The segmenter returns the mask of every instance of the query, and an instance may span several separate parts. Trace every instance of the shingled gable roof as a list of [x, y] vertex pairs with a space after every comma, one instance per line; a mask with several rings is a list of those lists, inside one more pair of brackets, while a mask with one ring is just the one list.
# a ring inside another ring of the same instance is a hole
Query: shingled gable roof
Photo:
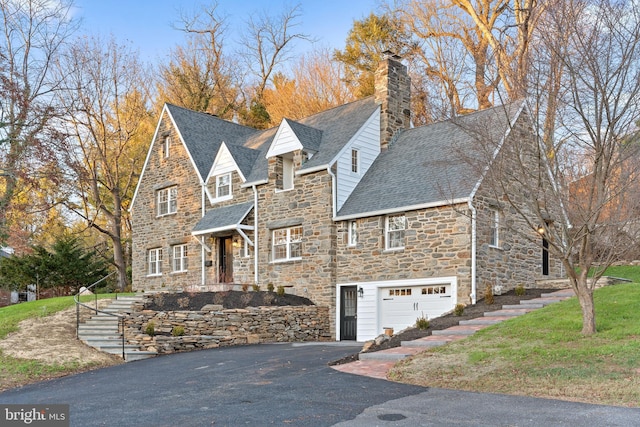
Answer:
[[[483, 169], [471, 164], [471, 160], [486, 159], [492, 155], [522, 110], [523, 103], [496, 107], [442, 122], [403, 131], [385, 152], [381, 153], [337, 214], [337, 219], [347, 219], [395, 212], [429, 206], [435, 206], [467, 201], [482, 178]], [[492, 149], [487, 154], [487, 146], [478, 142], [479, 136], [490, 142]]]
[[293, 131], [304, 148], [316, 152], [318, 151], [322, 138], [322, 131], [318, 129], [307, 126], [300, 123], [292, 120], [286, 119], [290, 126]]
[[215, 156], [223, 141], [229, 146], [244, 140], [250, 135], [259, 132], [255, 129], [240, 125], [205, 113], [197, 112], [170, 104], [165, 105], [178, 130], [202, 180], [206, 178], [212, 166]]
[[[298, 137], [303, 147], [313, 149], [316, 145], [317, 151], [313, 157], [303, 164], [301, 170], [309, 169], [327, 166], [333, 161], [340, 151], [357, 133], [378, 108], [372, 96], [361, 100], [338, 106], [297, 121], [287, 120]], [[268, 162], [266, 154], [279, 127], [275, 127], [261, 133], [249, 136], [243, 146], [260, 149], [262, 154], [258, 156], [252, 172], [245, 185], [265, 182], [268, 177]], [[318, 136], [321, 137], [318, 144]]]

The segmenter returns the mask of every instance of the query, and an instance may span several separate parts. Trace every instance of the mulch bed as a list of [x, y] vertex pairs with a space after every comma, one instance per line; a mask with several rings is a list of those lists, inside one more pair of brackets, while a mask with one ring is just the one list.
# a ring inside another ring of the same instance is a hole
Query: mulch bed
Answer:
[[[413, 340], [431, 335], [433, 330], [442, 330], [453, 326], [457, 326], [461, 320], [467, 320], [484, 316], [484, 313], [494, 311], [501, 309], [503, 305], [513, 305], [518, 304], [523, 300], [538, 298], [543, 294], [555, 291], [551, 289], [526, 289], [525, 295], [517, 296], [514, 290], [499, 295], [495, 295], [493, 304], [489, 304], [485, 303], [484, 299], [480, 300], [474, 305], [465, 306], [464, 312], [461, 316], [457, 316], [453, 313], [429, 320], [429, 328], [423, 330], [412, 327], [399, 332], [395, 334], [388, 340], [383, 342], [379, 345], [374, 344], [364, 352], [372, 352], [400, 346], [402, 341], [408, 341]], [[358, 360], [358, 354], [353, 354], [339, 360], [331, 362], [330, 365], [335, 365], [347, 363]]]

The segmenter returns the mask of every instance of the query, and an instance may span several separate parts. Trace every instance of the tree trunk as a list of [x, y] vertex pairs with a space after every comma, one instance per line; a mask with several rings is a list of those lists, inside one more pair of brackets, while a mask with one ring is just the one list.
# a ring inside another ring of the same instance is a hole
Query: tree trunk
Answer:
[[583, 325], [581, 334], [585, 335], [592, 335], [596, 333], [595, 307], [594, 303], [593, 290], [588, 287], [585, 277], [585, 281], [579, 280], [575, 289], [581, 308]]

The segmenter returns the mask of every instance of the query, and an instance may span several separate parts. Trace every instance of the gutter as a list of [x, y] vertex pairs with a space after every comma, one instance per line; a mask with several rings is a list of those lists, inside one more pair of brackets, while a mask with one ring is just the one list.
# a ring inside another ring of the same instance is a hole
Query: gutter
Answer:
[[477, 301], [477, 282], [476, 278], [477, 272], [477, 211], [473, 205], [471, 197], [468, 202], [468, 205], [471, 212], [471, 224], [472, 228], [471, 233], [471, 292], [470, 297], [473, 305], [475, 305]]
[[[205, 267], [206, 259], [206, 250], [204, 245], [201, 245], [201, 286], [206, 286], [206, 265]], [[201, 217], [204, 217], [206, 213], [206, 196], [207, 198], [206, 192], [208, 191], [206, 188], [206, 183], [201, 181], [201, 204], [202, 208]]]

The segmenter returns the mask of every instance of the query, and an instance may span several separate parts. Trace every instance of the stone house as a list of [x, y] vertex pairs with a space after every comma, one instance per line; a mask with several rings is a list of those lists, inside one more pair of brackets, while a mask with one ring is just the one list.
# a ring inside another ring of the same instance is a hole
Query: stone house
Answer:
[[477, 130], [483, 128], [494, 158], [511, 139], [537, 144], [525, 105], [498, 107], [455, 119], [417, 128], [410, 127], [410, 81], [405, 67], [395, 56], [384, 58], [376, 74], [376, 94], [296, 121], [285, 119], [275, 129], [257, 130], [169, 104], [164, 106], [132, 203], [133, 247], [133, 286], [136, 291], [194, 291], [240, 289], [242, 285], [284, 286], [287, 292], [310, 298], [317, 305], [329, 307], [332, 336], [339, 340], [369, 340], [390, 326], [397, 331], [415, 323], [417, 316], [435, 317], [453, 309], [457, 303], [471, 304], [481, 297], [487, 284], [511, 288], [519, 284], [532, 285], [536, 279], [562, 277], [562, 266], [549, 257], [542, 244], [508, 231], [506, 224], [517, 225], [519, 220], [483, 180], [492, 159], [481, 159]]

